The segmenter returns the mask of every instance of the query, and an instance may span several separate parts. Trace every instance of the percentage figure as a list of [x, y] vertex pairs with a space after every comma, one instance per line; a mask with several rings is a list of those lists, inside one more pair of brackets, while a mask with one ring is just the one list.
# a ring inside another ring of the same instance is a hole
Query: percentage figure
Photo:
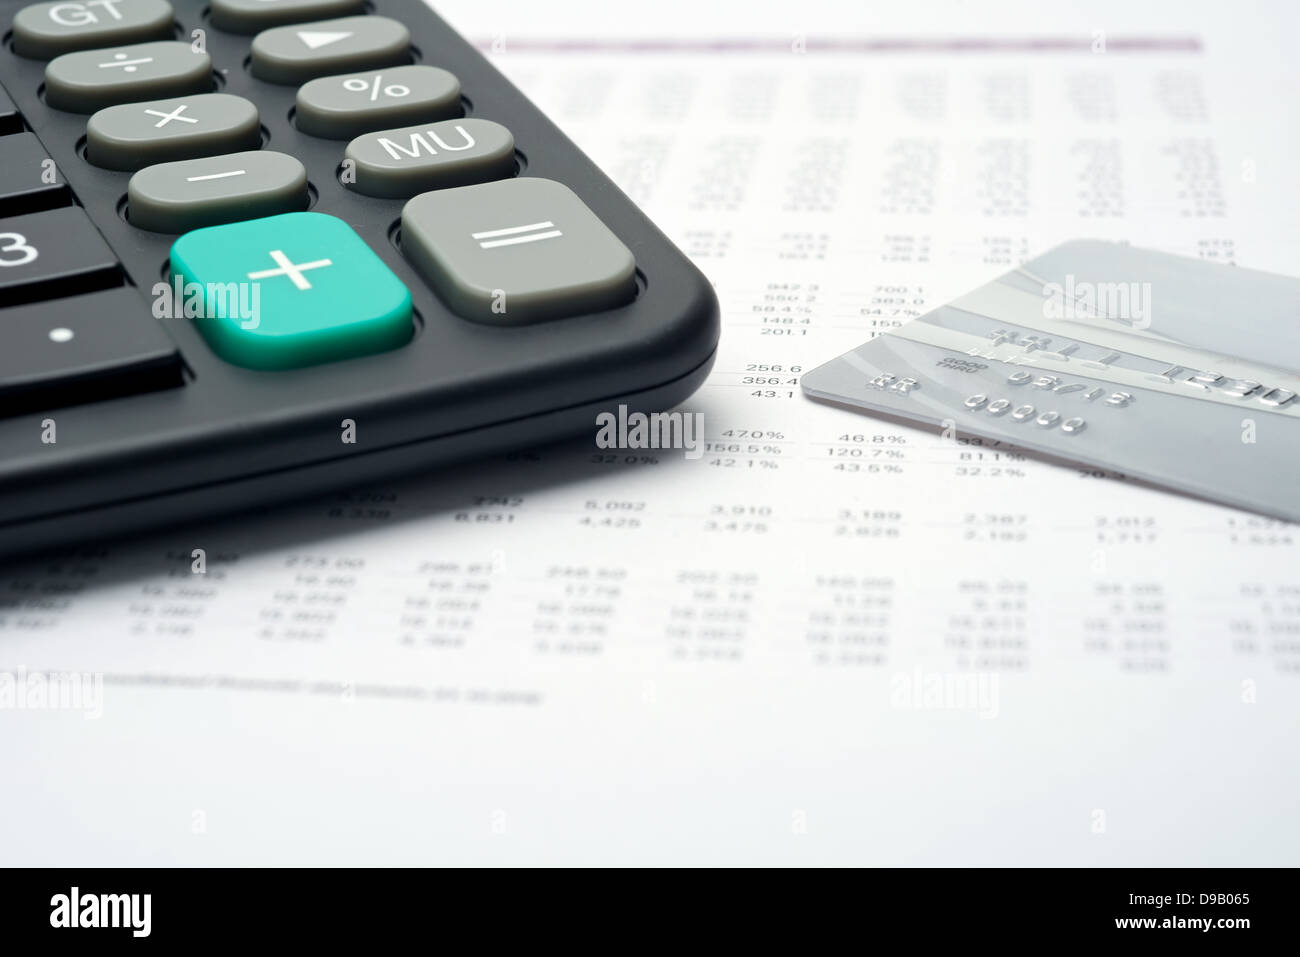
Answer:
[[370, 101], [376, 101], [381, 92], [387, 97], [398, 98], [409, 95], [411, 91], [409, 87], [399, 84], [382, 85], [382, 77], [379, 73], [370, 80], [360, 77], [345, 79], [342, 84], [345, 89], [354, 92], [370, 92]]

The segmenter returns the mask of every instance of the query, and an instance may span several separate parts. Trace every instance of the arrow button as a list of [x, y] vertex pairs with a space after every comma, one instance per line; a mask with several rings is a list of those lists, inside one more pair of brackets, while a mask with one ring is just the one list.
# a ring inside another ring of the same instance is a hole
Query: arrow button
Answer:
[[308, 48], [314, 50], [353, 36], [352, 32], [297, 31], [297, 35]]
[[410, 33], [405, 25], [393, 19], [380, 16], [353, 16], [302, 24], [273, 27], [259, 33], [253, 38], [251, 71], [257, 78], [278, 84], [296, 85], [318, 77], [403, 65], [410, 62]]

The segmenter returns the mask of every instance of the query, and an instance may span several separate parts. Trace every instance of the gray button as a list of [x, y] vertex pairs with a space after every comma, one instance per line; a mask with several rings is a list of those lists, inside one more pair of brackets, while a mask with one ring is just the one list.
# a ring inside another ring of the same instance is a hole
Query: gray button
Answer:
[[266, 28], [288, 23], [296, 23], [360, 13], [364, 6], [364, 0], [212, 0], [210, 16], [212, 24], [221, 30], [242, 34], [253, 34]]
[[466, 318], [493, 323], [520, 323], [612, 308], [630, 301], [635, 293], [635, 265], [631, 252], [568, 187], [549, 179], [519, 178], [420, 194], [405, 204], [401, 219], [401, 245], [404, 255], [451, 308]]
[[446, 70], [430, 66], [408, 65], [372, 71], [317, 78], [301, 86], [296, 95], [295, 122], [299, 130], [313, 136], [345, 140], [373, 130], [381, 130], [416, 123], [425, 123], [459, 116], [462, 112], [459, 80]]
[[80, 113], [92, 113], [107, 106], [143, 100], [207, 92], [213, 87], [211, 57], [205, 52], [196, 52], [188, 42], [160, 41], [64, 54], [51, 61], [45, 69], [46, 102], [53, 108]]
[[119, 44], [169, 38], [173, 36], [173, 9], [166, 0], [82, 0], [75, 2], [58, 0], [24, 7], [13, 18], [14, 50], [21, 56], [33, 59], [48, 59], [72, 51]]
[[485, 119], [465, 118], [364, 134], [348, 143], [344, 159], [352, 161], [352, 169], [345, 169], [342, 181], [357, 191], [370, 196], [389, 198], [408, 198], [428, 190], [479, 183], [511, 176], [515, 170], [514, 141], [510, 131], [500, 124]]
[[87, 157], [92, 164], [109, 169], [133, 171], [153, 164], [235, 151], [254, 149], [260, 145], [259, 111], [249, 100], [229, 94], [213, 93], [171, 99], [125, 104], [106, 108], [95, 113], [87, 122]]
[[304, 210], [308, 204], [307, 174], [303, 164], [294, 157], [271, 151], [249, 151], [149, 166], [132, 175], [128, 185], [127, 219], [136, 227], [153, 231], [178, 234], [201, 227]]
[[252, 43], [251, 73], [257, 78], [279, 84], [297, 84], [320, 76], [398, 65], [409, 62], [410, 33], [403, 24], [393, 19], [377, 16], [355, 16], [272, 28], [257, 34]]

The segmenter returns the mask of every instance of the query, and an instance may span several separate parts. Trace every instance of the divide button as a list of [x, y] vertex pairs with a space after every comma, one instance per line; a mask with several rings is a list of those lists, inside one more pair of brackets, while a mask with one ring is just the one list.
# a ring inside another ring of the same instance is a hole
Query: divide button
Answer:
[[67, 53], [52, 60], [45, 68], [45, 98], [48, 105], [56, 109], [79, 113], [92, 113], [104, 107], [149, 99], [207, 92], [213, 88], [212, 61], [208, 53], [195, 51], [188, 42], [158, 41], [127, 46]]

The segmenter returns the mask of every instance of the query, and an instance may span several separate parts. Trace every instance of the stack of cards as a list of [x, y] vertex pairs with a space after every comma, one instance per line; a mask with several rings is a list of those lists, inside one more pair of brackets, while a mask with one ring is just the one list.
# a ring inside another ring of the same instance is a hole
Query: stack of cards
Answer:
[[1217, 501], [1293, 521], [1300, 516], [1300, 280], [1098, 241], [1075, 241], [1064, 244], [955, 301], [876, 338], [803, 376], [806, 395], [996, 440], [1113, 471]]

